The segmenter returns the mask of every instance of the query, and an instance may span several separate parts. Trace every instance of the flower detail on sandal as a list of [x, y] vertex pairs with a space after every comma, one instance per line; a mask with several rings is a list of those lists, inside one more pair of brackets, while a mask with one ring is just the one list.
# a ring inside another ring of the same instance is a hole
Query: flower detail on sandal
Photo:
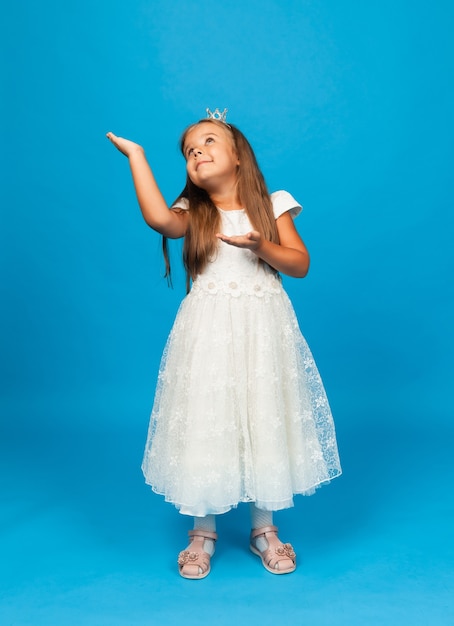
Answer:
[[195, 552], [191, 552], [187, 550], [186, 550], [179, 552], [178, 561], [178, 566], [182, 566], [188, 563], [193, 563], [198, 560], [199, 556], [199, 554]]
[[275, 548], [275, 551], [278, 556], [284, 556], [292, 560], [295, 560], [296, 556], [296, 554], [291, 543], [286, 543], [281, 545], [280, 545]]
[[[251, 531], [250, 548], [252, 552], [261, 558], [262, 563], [266, 570], [274, 574], [284, 574], [293, 572], [296, 568], [296, 555], [292, 545], [289, 543], [282, 543], [277, 536], [278, 527], [274, 526], [268, 526]], [[259, 537], [262, 537], [266, 539], [268, 547], [261, 552], [255, 544], [255, 540]]]

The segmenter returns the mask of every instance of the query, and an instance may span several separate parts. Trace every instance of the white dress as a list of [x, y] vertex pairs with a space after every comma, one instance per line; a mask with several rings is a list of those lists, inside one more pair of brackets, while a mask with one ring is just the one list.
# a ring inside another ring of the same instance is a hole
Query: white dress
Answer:
[[[341, 474], [333, 421], [326, 394], [312, 355], [302, 335], [292, 306], [279, 277], [252, 252], [219, 242], [217, 254], [193, 283], [191, 291], [182, 301], [163, 354], [142, 468], [147, 483], [184, 514], [196, 516], [224, 513], [241, 502], [254, 502], [261, 509], [277, 510], [293, 506], [293, 494], [311, 494], [318, 486]], [[229, 235], [245, 234], [253, 228], [244, 210], [221, 211], [222, 233]], [[288, 192], [280, 191], [271, 195], [276, 219], [287, 210], [295, 217], [301, 208]], [[184, 199], [177, 205], [187, 209]]]

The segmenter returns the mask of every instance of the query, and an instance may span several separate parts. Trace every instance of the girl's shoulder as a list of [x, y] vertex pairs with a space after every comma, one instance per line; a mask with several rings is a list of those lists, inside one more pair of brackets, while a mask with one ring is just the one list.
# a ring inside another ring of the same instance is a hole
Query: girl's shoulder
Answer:
[[274, 215], [275, 219], [276, 219], [286, 212], [290, 213], [293, 219], [299, 215], [303, 208], [295, 199], [290, 193], [284, 190], [279, 190], [274, 192], [270, 195], [272, 203]]

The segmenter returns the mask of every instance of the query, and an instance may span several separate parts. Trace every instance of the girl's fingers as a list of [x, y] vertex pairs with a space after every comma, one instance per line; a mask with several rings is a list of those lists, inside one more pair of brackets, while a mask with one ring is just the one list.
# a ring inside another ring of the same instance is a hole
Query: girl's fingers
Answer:
[[234, 246], [242, 248], [248, 248], [254, 250], [258, 245], [260, 241], [260, 235], [257, 231], [253, 231], [243, 235], [235, 236], [227, 236], [221, 233], [217, 233], [216, 235], [219, 239], [228, 244]]

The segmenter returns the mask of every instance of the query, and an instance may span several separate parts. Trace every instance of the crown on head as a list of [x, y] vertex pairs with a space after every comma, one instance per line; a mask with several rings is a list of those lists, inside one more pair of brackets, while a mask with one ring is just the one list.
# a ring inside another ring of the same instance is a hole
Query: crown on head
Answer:
[[206, 110], [207, 115], [207, 119], [212, 119], [217, 120], [223, 122], [227, 124], [226, 120], [226, 116], [229, 109], [225, 108], [222, 113], [217, 107], [213, 112], [208, 108]]

